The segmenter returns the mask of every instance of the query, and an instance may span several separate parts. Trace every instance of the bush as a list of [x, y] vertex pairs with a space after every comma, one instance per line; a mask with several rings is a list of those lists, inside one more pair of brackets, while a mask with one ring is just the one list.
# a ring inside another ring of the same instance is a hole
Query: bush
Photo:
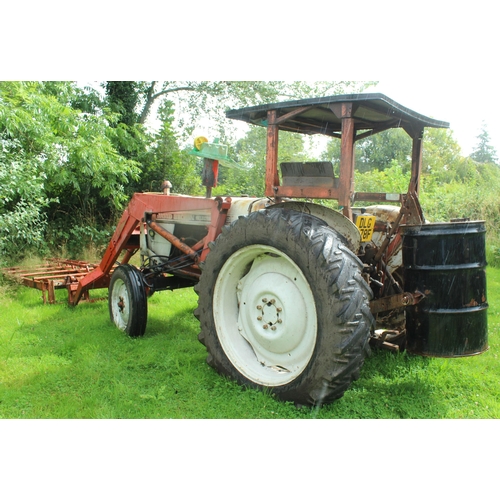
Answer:
[[[426, 219], [432, 222], [446, 222], [456, 218], [468, 218], [472, 220], [482, 220], [486, 221], [488, 264], [494, 266], [500, 265], [500, 238], [497, 234], [497, 229], [500, 224], [500, 205], [497, 194], [500, 190], [500, 171], [495, 165], [481, 164], [464, 159], [455, 172], [449, 172], [449, 181], [445, 183], [443, 171], [430, 170], [422, 177], [420, 200]], [[406, 192], [409, 180], [409, 174], [403, 173], [403, 169], [400, 165], [393, 161], [391, 166], [382, 171], [374, 170], [369, 172], [356, 174], [356, 191], [374, 191], [398, 193]]]

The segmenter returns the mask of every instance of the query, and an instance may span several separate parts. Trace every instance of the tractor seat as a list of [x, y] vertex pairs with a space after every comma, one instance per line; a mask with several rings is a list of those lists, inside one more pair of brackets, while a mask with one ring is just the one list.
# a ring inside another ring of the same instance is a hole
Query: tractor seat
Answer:
[[338, 187], [338, 179], [335, 178], [332, 163], [328, 161], [320, 161], [318, 162], [284, 162], [280, 163], [283, 186], [306, 187]]

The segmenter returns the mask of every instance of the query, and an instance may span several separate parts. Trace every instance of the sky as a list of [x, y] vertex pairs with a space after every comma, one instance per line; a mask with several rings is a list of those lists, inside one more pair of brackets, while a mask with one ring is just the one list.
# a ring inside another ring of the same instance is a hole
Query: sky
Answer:
[[494, 91], [483, 100], [478, 98], [478, 93], [473, 90], [467, 82], [463, 84], [449, 79], [442, 79], [428, 87], [417, 81], [408, 81], [402, 82], [394, 78], [385, 79], [381, 77], [377, 86], [369, 90], [382, 93], [402, 105], [423, 115], [449, 123], [453, 136], [460, 146], [464, 156], [469, 156], [476, 146], [478, 141], [477, 136], [481, 133], [483, 122], [489, 135], [491, 145], [496, 149], [497, 154], [500, 158], [500, 122], [499, 118], [500, 104], [500, 99]]

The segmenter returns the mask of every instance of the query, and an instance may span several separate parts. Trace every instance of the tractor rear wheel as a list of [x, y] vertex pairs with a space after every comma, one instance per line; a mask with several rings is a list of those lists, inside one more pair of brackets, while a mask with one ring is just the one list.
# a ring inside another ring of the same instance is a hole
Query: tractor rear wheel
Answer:
[[111, 321], [121, 330], [126, 332], [129, 336], [134, 337], [144, 336], [147, 320], [147, 297], [146, 288], [142, 279], [142, 275], [137, 268], [129, 264], [125, 264], [118, 267], [113, 273], [110, 281], [108, 297], [109, 312]]
[[321, 405], [341, 397], [353, 380], [357, 379], [367, 351], [372, 318], [368, 305], [372, 293], [360, 274], [361, 262], [348, 248], [343, 237], [316, 217], [284, 208], [253, 212], [247, 217], [241, 217], [226, 228], [212, 245], [202, 270], [200, 282], [195, 287], [199, 300], [195, 315], [200, 321], [201, 331], [198, 339], [206, 346], [208, 353], [207, 362], [219, 372], [234, 379], [243, 385], [272, 391], [278, 398], [308, 405]]

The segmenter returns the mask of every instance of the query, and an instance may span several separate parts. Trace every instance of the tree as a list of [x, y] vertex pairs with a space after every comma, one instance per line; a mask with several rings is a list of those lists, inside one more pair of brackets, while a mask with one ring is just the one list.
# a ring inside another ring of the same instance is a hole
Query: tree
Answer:
[[[43, 246], [45, 239], [45, 230], [49, 222], [58, 227], [75, 225], [75, 221], [98, 216], [101, 222], [111, 215], [114, 209], [120, 208], [126, 199], [123, 187], [140, 172], [135, 163], [119, 155], [111, 142], [117, 131], [108, 125], [116, 120], [116, 115], [109, 113], [97, 115], [82, 111], [73, 107], [76, 102], [85, 102], [82, 93], [70, 82], [0, 82], [0, 249], [10, 252], [32, 246]], [[92, 101], [85, 101], [90, 107]]]
[[[405, 192], [408, 186], [411, 163], [411, 155], [412, 143], [410, 138], [403, 129], [392, 129], [373, 135], [356, 143], [355, 150], [355, 161], [356, 191], [362, 191]], [[422, 167], [422, 182], [427, 190], [452, 182], [471, 182], [481, 175], [476, 164], [462, 156], [460, 148], [451, 131], [446, 129], [425, 128]], [[328, 142], [326, 150], [322, 154], [322, 159], [332, 161], [338, 170], [340, 158], [340, 140], [333, 139]]]
[[172, 126], [173, 118], [173, 107], [171, 101], [164, 101], [157, 112], [161, 123], [160, 130], [152, 135], [152, 141], [147, 161], [143, 163], [143, 170], [140, 180], [129, 185], [129, 190], [142, 191], [140, 190], [158, 191], [163, 181], [168, 180], [172, 185], [172, 193], [201, 194], [201, 179], [196, 169], [196, 158], [179, 149], [177, 136]]
[[[359, 92], [377, 82], [358, 82], [350, 81], [320, 82], [248, 81], [141, 81], [127, 86], [120, 86], [120, 101], [131, 103], [135, 100], [137, 104], [138, 123], [145, 124], [154, 106], [159, 101], [166, 98], [174, 102], [179, 116], [179, 128], [189, 137], [195, 125], [200, 118], [208, 116], [219, 125], [217, 132], [222, 139], [226, 132], [227, 122], [224, 115], [225, 110], [232, 107], [242, 107], [283, 100], [300, 99], [315, 96], [321, 96], [337, 94], [347, 92]], [[106, 87], [111, 83], [113, 87], [118, 87], [119, 82], [107, 82]], [[126, 92], [131, 93], [129, 97], [124, 97]]]
[[356, 143], [356, 168], [361, 172], [366, 172], [376, 169], [382, 171], [393, 166], [395, 162], [401, 166], [405, 172], [411, 170], [411, 157], [412, 143], [411, 139], [403, 129], [398, 128], [384, 131], [368, 137]]
[[487, 130], [485, 122], [483, 120], [481, 131], [477, 138], [478, 141], [475, 148], [470, 156], [470, 158], [477, 162], [482, 163], [490, 163], [497, 164], [498, 160], [497, 153], [493, 146], [491, 146], [489, 134]]
[[[128, 158], [136, 160], [141, 166], [141, 180], [129, 186], [128, 192], [151, 189], [152, 182], [160, 182], [158, 169], [163, 165], [163, 170], [176, 189], [191, 192], [195, 189], [192, 177], [193, 170], [188, 161], [174, 146], [175, 142], [180, 143], [190, 137], [197, 123], [205, 117], [210, 117], [212, 135], [228, 145], [236, 140], [232, 131], [234, 123], [225, 119], [225, 110], [229, 108], [247, 106], [287, 99], [297, 99], [348, 92], [360, 91], [373, 82], [360, 82], [342, 81], [338, 82], [226, 81], [185, 81], [149, 82], [107, 82], [102, 85], [106, 89], [107, 103], [111, 109], [122, 114], [116, 146], [118, 150]], [[159, 118], [161, 139], [154, 132], [149, 136], [154, 150], [145, 151], [140, 149], [144, 142], [133, 138], [146, 133], [143, 127], [153, 108], [158, 102], [163, 103], [158, 106], [157, 118]], [[261, 176], [255, 180], [257, 184], [247, 186], [248, 180], [243, 172], [226, 172], [222, 166], [219, 175], [219, 183], [229, 182], [230, 187], [247, 192], [250, 187], [252, 192], [261, 184]], [[185, 168], [177, 168], [180, 160]], [[181, 179], [182, 171], [185, 172], [186, 179]], [[167, 158], [167, 150], [172, 156], [171, 160]], [[174, 111], [178, 119], [176, 124], [174, 120]], [[165, 122], [168, 108], [168, 125]], [[133, 116], [137, 121], [132, 123]], [[175, 141], [172, 139], [175, 130]]]
[[461, 148], [455, 139], [451, 130], [442, 128], [426, 128], [424, 134], [422, 169], [423, 177], [440, 184], [447, 183], [457, 180], [463, 180], [467, 178], [468, 174], [468, 168], [461, 153]]
[[[355, 147], [355, 170], [360, 173], [369, 172], [375, 170], [381, 171], [393, 167], [395, 163], [401, 166], [404, 172], [408, 172], [411, 167], [411, 155], [412, 143], [410, 138], [404, 130], [400, 129], [390, 129], [370, 136], [356, 142]], [[334, 138], [328, 141], [326, 148], [322, 153], [321, 157], [326, 161], [332, 161], [338, 174], [340, 159], [340, 149], [341, 143], [339, 139]]]
[[[219, 168], [220, 187], [214, 193], [221, 194], [230, 194], [236, 196], [244, 194], [251, 196], [263, 196], [265, 188], [266, 152], [266, 127], [252, 126], [242, 139], [238, 140], [233, 150], [230, 151], [230, 155], [243, 168]], [[278, 163], [293, 161], [309, 161], [304, 135], [281, 131], [279, 131], [279, 152]]]
[[[286, 99], [297, 99], [346, 92], [359, 92], [371, 82], [194, 82], [138, 82], [107, 82], [103, 84], [106, 94], [105, 99], [96, 91], [89, 88], [80, 88], [73, 82], [0, 82], [0, 250], [43, 246], [48, 242], [60, 244], [73, 241], [76, 235], [89, 239], [113, 220], [133, 191], [157, 190], [161, 181], [166, 178], [174, 184], [174, 191], [196, 194], [199, 190], [196, 159], [186, 154], [178, 145], [191, 135], [197, 122], [209, 116], [222, 142], [234, 143], [234, 134], [223, 113], [227, 108], [245, 106]], [[239, 190], [250, 188], [256, 193], [262, 192], [263, 178], [262, 171], [254, 170], [255, 177], [249, 184], [242, 172], [221, 172], [221, 179]], [[161, 125], [157, 132], [148, 130], [144, 123], [158, 104], [158, 115]], [[254, 169], [263, 168], [264, 163], [255, 157]], [[294, 145], [296, 154], [304, 146], [301, 142]], [[173, 120], [174, 110], [178, 120]]]
[[138, 122], [139, 116], [136, 112], [139, 97], [138, 92], [138, 84], [134, 81], [108, 81], [105, 86], [109, 104], [111, 111], [119, 114], [121, 118], [120, 122], [130, 126], [132, 126]]

